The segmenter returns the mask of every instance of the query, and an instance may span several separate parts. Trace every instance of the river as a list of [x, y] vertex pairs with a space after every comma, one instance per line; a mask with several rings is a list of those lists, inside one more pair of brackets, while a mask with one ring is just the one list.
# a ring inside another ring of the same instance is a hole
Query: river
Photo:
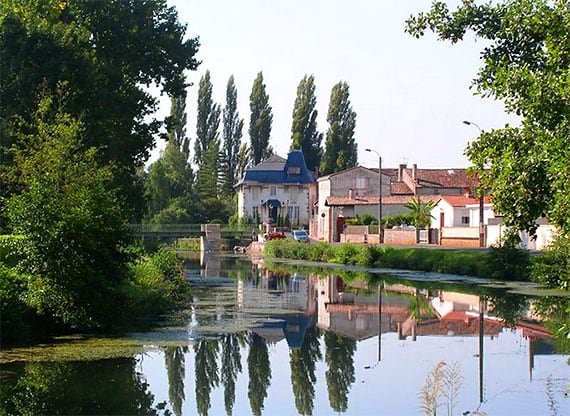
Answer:
[[454, 276], [401, 271], [376, 270], [371, 273], [363, 269], [342, 267], [328, 268], [294, 262], [261, 263], [244, 256], [225, 255], [186, 260], [186, 275], [193, 288], [193, 299], [186, 309], [166, 319], [166, 324], [151, 331], [101, 337], [74, 336], [58, 338], [48, 344], [2, 350], [0, 361], [0, 414], [179, 415], [294, 415], [298, 414], [397, 415], [431, 414], [435, 408], [438, 415], [570, 415], [570, 372], [567, 340], [557, 340], [554, 332], [570, 303], [568, 293], [544, 289], [531, 283], [504, 283]]

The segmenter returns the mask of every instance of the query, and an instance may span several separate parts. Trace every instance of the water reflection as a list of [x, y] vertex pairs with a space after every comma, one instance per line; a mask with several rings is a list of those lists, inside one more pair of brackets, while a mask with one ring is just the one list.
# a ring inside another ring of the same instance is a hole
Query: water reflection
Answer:
[[[324, 274], [320, 271], [277, 266], [269, 269], [240, 257], [202, 258], [202, 262], [214, 261], [214, 266], [189, 261], [187, 275], [194, 288], [191, 317], [185, 326], [153, 334], [149, 339], [156, 343], [155, 349], [131, 358], [85, 362], [22, 362], [2, 365], [0, 383], [0, 414], [200, 414], [284, 414], [417, 414], [420, 406], [416, 399], [428, 374], [440, 361], [459, 362], [465, 383], [457, 398], [457, 412], [479, 409], [492, 414], [543, 414], [554, 407], [559, 414], [570, 413], [570, 402], [563, 397], [568, 393], [568, 356], [555, 353], [555, 346], [567, 348], [567, 341], [552, 342], [554, 326], [567, 321], [568, 298], [543, 298], [510, 293], [501, 288], [459, 284], [400, 281], [389, 276], [354, 274]], [[161, 338], [173, 333], [182, 345], [161, 345]], [[546, 324], [539, 317], [548, 316]]]

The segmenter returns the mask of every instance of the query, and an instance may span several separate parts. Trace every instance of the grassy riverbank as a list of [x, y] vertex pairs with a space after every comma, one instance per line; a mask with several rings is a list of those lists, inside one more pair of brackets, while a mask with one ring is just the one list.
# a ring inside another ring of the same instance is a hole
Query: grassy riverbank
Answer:
[[311, 244], [307, 244], [289, 240], [274, 240], [265, 244], [264, 255], [268, 257], [294, 259], [378, 268], [391, 268], [474, 276], [488, 278], [507, 280], [529, 280], [531, 260], [526, 251], [510, 248], [492, 248], [486, 252], [461, 250], [414, 248], [396, 248], [364, 245], [342, 244], [333, 245], [323, 242]]
[[[92, 287], [91, 298], [92, 302], [101, 306], [102, 313], [96, 316], [85, 314], [85, 319], [70, 323], [38, 306], [37, 299], [46, 287], [42, 281], [42, 276], [26, 273], [18, 266], [19, 260], [18, 248], [22, 239], [19, 237], [3, 236], [0, 240], [0, 325], [2, 331], [2, 344], [28, 341], [51, 335], [75, 332], [93, 332], [135, 328], [143, 322], [155, 321], [163, 314], [175, 309], [188, 300], [190, 295], [189, 285], [183, 275], [182, 262], [172, 250], [160, 249], [150, 252], [135, 246], [130, 246], [125, 254], [129, 259], [116, 286], [105, 291], [113, 299], [105, 301], [101, 297], [97, 287]], [[69, 307], [79, 311], [89, 310], [79, 304], [75, 303]], [[57, 287], [48, 286], [49, 290], [56, 291]], [[62, 295], [62, 302], [69, 301]], [[112, 309], [106, 308], [108, 304]]]

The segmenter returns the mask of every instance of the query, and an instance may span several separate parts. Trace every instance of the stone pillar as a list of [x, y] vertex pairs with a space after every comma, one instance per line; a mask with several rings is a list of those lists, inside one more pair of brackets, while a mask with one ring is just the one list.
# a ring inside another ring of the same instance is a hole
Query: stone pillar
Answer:
[[201, 244], [200, 244], [202, 252], [207, 251], [212, 251], [216, 252], [220, 251], [221, 247], [221, 226], [218, 224], [201, 224], [201, 231], [205, 234], [201, 236]]

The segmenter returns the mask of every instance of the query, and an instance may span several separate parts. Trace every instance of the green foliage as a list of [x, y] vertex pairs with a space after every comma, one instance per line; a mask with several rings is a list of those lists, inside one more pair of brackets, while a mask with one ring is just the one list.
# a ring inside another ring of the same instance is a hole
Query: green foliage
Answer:
[[308, 170], [314, 171], [319, 168], [322, 153], [321, 144], [323, 135], [317, 131], [317, 116], [314, 77], [305, 75], [298, 85], [297, 94], [294, 105], [291, 133], [292, 131], [290, 151], [300, 149], [303, 153]]
[[406, 31], [419, 38], [428, 29], [436, 33], [440, 39], [455, 43], [461, 40], [470, 29], [476, 37], [484, 39], [487, 45], [481, 55], [483, 65], [474, 80], [476, 93], [505, 103], [507, 110], [522, 117], [522, 125], [482, 133], [478, 140], [471, 142], [466, 152], [480, 178], [482, 189], [490, 189], [495, 209], [502, 214], [508, 225], [534, 232], [537, 218], [545, 216], [565, 233], [570, 232], [570, 194], [566, 191], [570, 174], [569, 120], [570, 108], [569, 93], [570, 43], [568, 37], [570, 30], [570, 8], [567, 0], [510, 0], [502, 2], [491, 2], [481, 5], [465, 0], [455, 11], [450, 12], [446, 4], [440, 1], [434, 1], [430, 11], [410, 17]]
[[512, 247], [505, 246], [501, 247], [490, 247], [487, 257], [487, 263], [489, 271], [489, 278], [503, 280], [529, 280], [530, 264], [531, 266], [530, 257], [528, 251]]
[[189, 293], [189, 286], [183, 275], [182, 264], [174, 252], [166, 249], [159, 249], [158, 251], [139, 258], [128, 265], [132, 278], [123, 288], [127, 298], [127, 316], [140, 318], [153, 317], [172, 309], [188, 299]]
[[436, 202], [431, 200], [426, 202], [422, 202], [419, 196], [417, 197], [413, 197], [410, 202], [403, 206], [411, 211], [412, 224], [417, 228], [420, 229], [428, 228], [430, 224], [433, 217], [431, 214], [431, 210], [436, 206]]
[[12, 146], [19, 148], [26, 145], [19, 133], [29, 131], [33, 115], [39, 102], [46, 93], [54, 93], [64, 82], [68, 93], [61, 102], [62, 110], [75, 118], [81, 118], [88, 141], [82, 144], [82, 152], [91, 147], [99, 149], [98, 162], [115, 165], [114, 187], [118, 186], [131, 207], [139, 206], [142, 194], [136, 183], [136, 171], [148, 157], [161, 123], [152, 117], [157, 101], [146, 88], [153, 84], [169, 95], [177, 95], [185, 89], [184, 80], [178, 75], [184, 70], [195, 70], [199, 62], [194, 58], [199, 45], [197, 38], [186, 37], [186, 27], [179, 22], [176, 10], [161, 0], [138, 1], [74, 2], [54, 0], [31, 0], [26, 2], [2, 1], [2, 17], [0, 21], [0, 59], [2, 66], [0, 121], [2, 136], [0, 147], [1, 168], [2, 194], [9, 195], [21, 189], [20, 177], [7, 150]]
[[533, 281], [539, 282], [547, 285], [550, 287], [555, 287], [567, 290], [570, 289], [570, 237], [566, 235], [560, 237], [538, 257], [534, 259], [531, 271], [531, 277]]
[[25, 303], [25, 297], [27, 289], [31, 276], [21, 273], [15, 269], [6, 266], [0, 262], [0, 327], [2, 330], [2, 342], [5, 344], [24, 340], [30, 332], [32, 319], [34, 315], [33, 310]]
[[186, 154], [174, 141], [169, 141], [161, 157], [150, 166], [144, 185], [144, 190], [147, 201], [147, 214], [146, 221], [155, 224], [176, 224], [193, 223], [195, 219], [193, 205], [194, 193], [193, 186], [194, 176]]
[[259, 72], [253, 84], [252, 91], [250, 97], [250, 109], [251, 113], [249, 126], [250, 146], [251, 162], [255, 165], [259, 163], [264, 159], [273, 154], [272, 148], [269, 144], [273, 117], [272, 112], [272, 108], [269, 104], [269, 97], [266, 92], [266, 88], [263, 82], [263, 73]]
[[395, 226], [410, 225], [414, 223], [414, 218], [413, 214], [410, 213], [406, 214], [397, 214], [386, 216], [382, 218], [384, 227], [387, 228], [391, 228]]
[[233, 75], [228, 80], [226, 91], [226, 104], [223, 110], [223, 145], [221, 161], [221, 166], [222, 192], [226, 197], [233, 196], [235, 192], [233, 187], [240, 178], [238, 169], [239, 163], [241, 142], [244, 120], [240, 118], [237, 109], [237, 92]]
[[22, 252], [22, 246], [24, 237], [20, 235], [0, 235], [0, 262], [9, 266], [15, 266], [19, 260], [18, 253]]
[[325, 175], [352, 167], [356, 166], [357, 162], [357, 145], [354, 136], [354, 132], [356, 124], [356, 114], [351, 105], [349, 98], [349, 87], [347, 83], [341, 81], [332, 88], [327, 116], [327, 121], [330, 125], [326, 135], [326, 138], [323, 157], [321, 162], [320, 173]]
[[52, 110], [52, 99], [43, 99], [35, 118], [35, 130], [24, 139], [28, 146], [16, 154], [16, 162], [21, 173], [21, 181], [26, 187], [22, 193], [11, 198], [7, 206], [7, 216], [14, 231], [24, 236], [19, 267], [33, 276], [25, 301], [41, 314], [46, 314], [71, 327], [88, 328], [106, 324], [113, 320], [114, 310], [123, 303], [117, 289], [124, 277], [124, 256], [120, 250], [126, 236], [125, 221], [126, 213], [113, 186], [113, 175], [110, 167], [101, 167], [97, 161], [97, 153], [94, 149], [84, 150], [82, 125], [59, 109]]
[[362, 266], [367, 267], [402, 269], [473, 276], [506, 280], [528, 280], [528, 272], [529, 258], [526, 252], [513, 249], [495, 249], [489, 252], [429, 249], [423, 248], [387, 248], [370, 245], [338, 244], [332, 245], [324, 242], [307, 244], [291, 240], [274, 240], [266, 243], [264, 249], [264, 256], [271, 258], [284, 258]]

